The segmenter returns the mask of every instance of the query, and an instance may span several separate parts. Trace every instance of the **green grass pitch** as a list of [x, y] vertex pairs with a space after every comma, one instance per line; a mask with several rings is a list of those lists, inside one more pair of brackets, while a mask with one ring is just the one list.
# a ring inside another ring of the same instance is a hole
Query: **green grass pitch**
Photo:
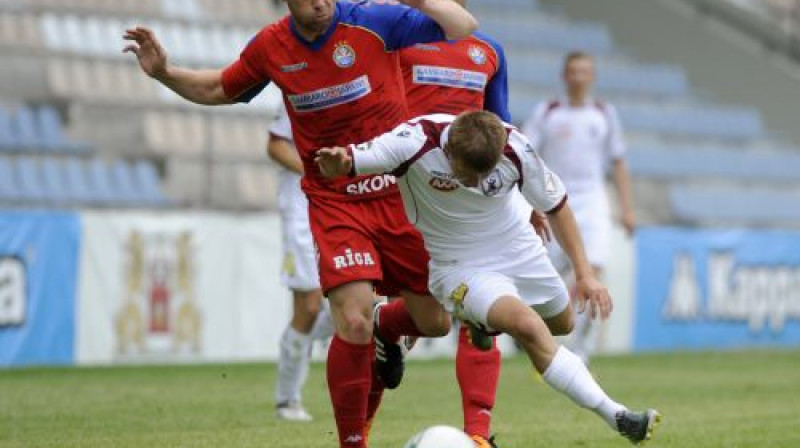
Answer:
[[[28, 369], [0, 371], [0, 447], [236, 447], [329, 448], [336, 446], [322, 363], [314, 365], [306, 390], [306, 405], [317, 419], [311, 424], [286, 424], [274, 420], [271, 398], [276, 368], [266, 364], [60, 369]], [[800, 351], [751, 352], [675, 354], [597, 358], [592, 369], [610, 395], [634, 408], [657, 407], [665, 418], [649, 447], [724, 448], [800, 448]], [[606, 427], [593, 413], [580, 409], [536, 379], [524, 357], [505, 359], [493, 426], [502, 448], [567, 447], [623, 447], [629, 444]], [[387, 392], [370, 441], [373, 448], [400, 448], [413, 433], [431, 424], [461, 425], [460, 402], [452, 361], [410, 362], [404, 384], [397, 391]]]

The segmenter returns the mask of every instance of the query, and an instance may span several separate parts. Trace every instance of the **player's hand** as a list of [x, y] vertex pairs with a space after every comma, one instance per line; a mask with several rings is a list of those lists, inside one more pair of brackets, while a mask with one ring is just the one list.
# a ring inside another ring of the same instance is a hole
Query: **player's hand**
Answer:
[[589, 276], [577, 279], [576, 283], [575, 298], [578, 302], [578, 311], [583, 313], [588, 305], [591, 318], [594, 319], [599, 315], [604, 320], [608, 318], [613, 308], [612, 300], [605, 286], [601, 283], [593, 276]]
[[551, 241], [552, 237], [550, 228], [548, 224], [546, 215], [545, 215], [535, 210], [531, 212], [530, 222], [536, 232], [545, 244]]
[[319, 166], [320, 171], [325, 178], [337, 177], [347, 175], [350, 171], [352, 167], [352, 158], [348, 154], [346, 148], [340, 147], [335, 147], [331, 148], [323, 148], [317, 151], [314, 162]]
[[130, 52], [135, 54], [142, 70], [152, 78], [158, 79], [166, 75], [167, 69], [167, 56], [166, 52], [157, 39], [153, 31], [145, 27], [138, 26], [135, 28], [126, 30], [123, 39], [134, 42], [125, 47], [123, 52]]
[[634, 235], [635, 231], [636, 222], [633, 210], [623, 213], [622, 220], [622, 224], [625, 230], [628, 237], [632, 237]]

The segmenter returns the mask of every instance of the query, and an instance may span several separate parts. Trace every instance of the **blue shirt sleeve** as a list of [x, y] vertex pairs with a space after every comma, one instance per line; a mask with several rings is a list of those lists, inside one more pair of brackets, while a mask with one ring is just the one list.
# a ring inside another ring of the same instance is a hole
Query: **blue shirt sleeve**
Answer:
[[512, 123], [508, 105], [508, 86], [507, 63], [503, 48], [500, 44], [484, 35], [479, 35], [479, 37], [487, 42], [493, 47], [499, 58], [499, 64], [497, 72], [490, 80], [485, 90], [484, 109], [492, 112], [499, 116], [505, 123]]
[[362, 26], [378, 34], [383, 40], [387, 50], [392, 51], [412, 46], [418, 43], [436, 42], [446, 40], [446, 36], [442, 28], [434, 20], [417, 10], [401, 4], [374, 3], [368, 0], [364, 0], [356, 4], [352, 14], [342, 18], [344, 22], [350, 22], [356, 25]]

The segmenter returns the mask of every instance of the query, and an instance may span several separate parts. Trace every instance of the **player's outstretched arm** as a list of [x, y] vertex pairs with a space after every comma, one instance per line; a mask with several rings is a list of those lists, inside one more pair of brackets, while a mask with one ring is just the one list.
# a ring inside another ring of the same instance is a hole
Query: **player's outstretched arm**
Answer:
[[549, 215], [549, 222], [556, 239], [571, 261], [576, 275], [576, 292], [580, 305], [578, 310], [583, 311], [588, 303], [592, 318], [600, 315], [604, 320], [608, 317], [613, 307], [612, 301], [605, 286], [598, 281], [586, 256], [583, 244], [574, 215], [568, 204], [564, 204], [561, 208]]
[[467, 37], [477, 30], [478, 26], [478, 20], [457, 2], [452, 0], [400, 0], [401, 2], [411, 7], [418, 9], [439, 24], [448, 39], [455, 40], [463, 39]]
[[352, 157], [348, 153], [347, 149], [342, 147], [334, 147], [332, 148], [323, 148], [317, 151], [315, 159], [315, 163], [319, 166], [320, 171], [323, 176], [329, 178], [338, 177], [347, 175], [351, 172], [353, 165]]
[[222, 70], [192, 70], [174, 66], [169, 63], [167, 54], [151, 29], [139, 26], [125, 31], [124, 39], [133, 42], [125, 47], [123, 51], [135, 54], [142, 70], [149, 76], [160, 82], [184, 98], [195, 103], [208, 105], [231, 104], [231, 100], [225, 95], [222, 84]]

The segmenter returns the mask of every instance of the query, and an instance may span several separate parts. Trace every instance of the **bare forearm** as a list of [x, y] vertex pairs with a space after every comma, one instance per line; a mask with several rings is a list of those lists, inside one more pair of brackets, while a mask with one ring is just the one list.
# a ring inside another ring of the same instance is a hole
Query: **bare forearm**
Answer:
[[233, 102], [226, 96], [222, 86], [222, 70], [196, 70], [173, 66], [169, 66], [164, 73], [154, 78], [182, 97], [192, 102], [205, 105], [211, 105], [230, 104]]
[[622, 212], [627, 214], [633, 212], [633, 207], [631, 193], [630, 178], [626, 161], [621, 159], [614, 162], [614, 173], [613, 171], [614, 182], [616, 186]]
[[268, 144], [268, 154], [270, 158], [280, 165], [289, 170], [298, 174], [302, 175], [304, 172], [302, 161], [296, 151], [291, 145], [289, 141], [278, 138], [270, 137]]
[[548, 216], [548, 221], [557, 241], [572, 263], [576, 278], [583, 278], [592, 275], [593, 271], [591, 266], [586, 256], [582, 239], [573, 213], [567, 203], [560, 210]]
[[478, 29], [478, 22], [469, 12], [456, 2], [451, 0], [427, 0], [420, 8], [421, 11], [430, 17], [440, 25], [444, 31], [448, 39], [456, 40], [465, 38]]

